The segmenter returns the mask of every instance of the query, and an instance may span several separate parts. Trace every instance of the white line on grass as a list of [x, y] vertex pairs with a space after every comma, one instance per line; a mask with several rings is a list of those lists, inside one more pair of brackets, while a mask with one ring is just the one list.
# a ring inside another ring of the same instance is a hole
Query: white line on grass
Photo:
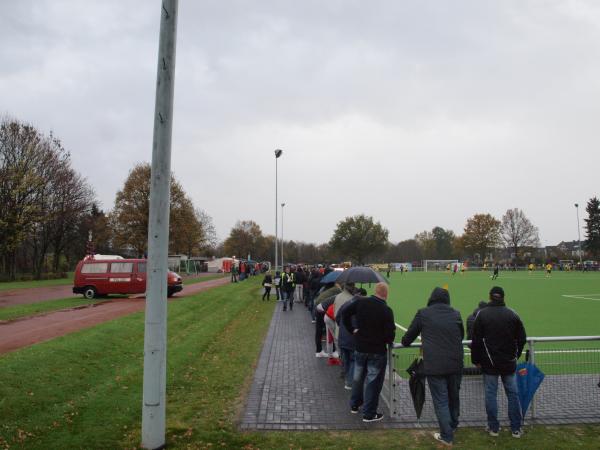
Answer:
[[563, 297], [571, 299], [580, 299], [596, 301], [600, 301], [600, 298], [594, 298], [588, 296], [600, 296], [600, 294], [591, 294], [571, 295], [564, 295], [563, 293], [562, 297]]

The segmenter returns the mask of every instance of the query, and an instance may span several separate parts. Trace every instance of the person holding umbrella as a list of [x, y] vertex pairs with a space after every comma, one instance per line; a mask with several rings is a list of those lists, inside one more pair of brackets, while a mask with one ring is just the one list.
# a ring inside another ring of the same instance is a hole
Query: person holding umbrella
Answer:
[[482, 369], [484, 381], [485, 395], [485, 402], [488, 424], [486, 430], [492, 436], [497, 436], [500, 429], [497, 417], [498, 410], [497, 401], [498, 377], [501, 378], [508, 401], [508, 413], [513, 437], [520, 438], [522, 434], [522, 415], [515, 371], [526, 341], [526, 332], [521, 320], [515, 311], [507, 307], [504, 300], [504, 291], [501, 287], [495, 286], [490, 291], [490, 301], [487, 307], [480, 310], [476, 317], [473, 325], [472, 352], [471, 357], [473, 364]]
[[421, 334], [423, 357], [423, 372], [427, 379], [435, 411], [440, 428], [440, 433], [434, 433], [434, 438], [441, 443], [448, 446], [452, 446], [454, 433], [459, 423], [460, 405], [459, 394], [462, 377], [463, 361], [464, 354], [462, 342], [464, 335], [463, 321], [459, 312], [451, 307], [449, 292], [441, 287], [436, 287], [431, 294], [426, 307], [418, 310], [408, 329], [402, 338], [401, 342], [403, 346], [409, 346]]

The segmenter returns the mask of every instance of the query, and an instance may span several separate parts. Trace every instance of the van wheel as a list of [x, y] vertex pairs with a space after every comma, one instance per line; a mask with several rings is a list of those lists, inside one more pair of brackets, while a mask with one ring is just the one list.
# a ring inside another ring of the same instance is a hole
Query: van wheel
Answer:
[[175, 293], [174, 290], [170, 289], [168, 289], [167, 294], [168, 297], [172, 297], [174, 294]]
[[87, 286], [84, 291], [83, 294], [83, 296], [87, 299], [92, 299], [96, 297], [97, 295], [97, 291], [94, 287], [90, 286]]

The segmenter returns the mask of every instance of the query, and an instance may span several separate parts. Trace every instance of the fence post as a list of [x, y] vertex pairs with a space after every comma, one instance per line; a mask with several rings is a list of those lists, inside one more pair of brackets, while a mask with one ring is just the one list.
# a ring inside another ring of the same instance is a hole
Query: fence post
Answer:
[[[529, 343], [530, 361], [533, 366], [535, 363], [535, 347], [534, 340], [529, 340]], [[536, 396], [534, 395], [532, 400], [531, 409], [531, 418], [535, 420], [536, 412]]]
[[396, 403], [395, 382], [394, 378], [395, 374], [395, 365], [393, 348], [393, 344], [388, 346], [388, 383], [389, 399], [389, 403], [390, 413], [391, 417], [396, 417]]

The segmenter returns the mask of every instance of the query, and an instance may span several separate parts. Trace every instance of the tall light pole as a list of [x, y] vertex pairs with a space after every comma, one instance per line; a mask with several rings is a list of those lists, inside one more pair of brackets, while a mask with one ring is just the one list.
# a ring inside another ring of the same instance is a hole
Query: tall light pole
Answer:
[[278, 264], [278, 167], [277, 162], [279, 157], [282, 155], [283, 151], [281, 149], [277, 149], [274, 151], [275, 157], [275, 164], [276, 162], [275, 173], [276, 177], [275, 178], [275, 258], [274, 262], [275, 266], [275, 271], [277, 270]]
[[580, 236], [580, 224], [579, 222], [578, 203], [575, 203], [577, 218], [578, 238], [578, 244], [579, 248], [578, 249], [580, 266], [580, 270], [583, 270], [582, 257], [581, 241]]
[[284, 240], [283, 233], [284, 227], [283, 214], [285, 203], [281, 203], [281, 266], [283, 271], [284, 263], [284, 250], [283, 252], [284, 246]]
[[154, 120], [149, 211], [147, 280], [144, 339], [143, 388], [143, 400], [141, 442], [142, 447], [150, 449], [164, 448], [165, 443], [166, 421], [166, 363], [167, 341], [167, 289], [171, 159], [171, 144], [173, 117], [173, 107], [178, 0], [162, 0]]

